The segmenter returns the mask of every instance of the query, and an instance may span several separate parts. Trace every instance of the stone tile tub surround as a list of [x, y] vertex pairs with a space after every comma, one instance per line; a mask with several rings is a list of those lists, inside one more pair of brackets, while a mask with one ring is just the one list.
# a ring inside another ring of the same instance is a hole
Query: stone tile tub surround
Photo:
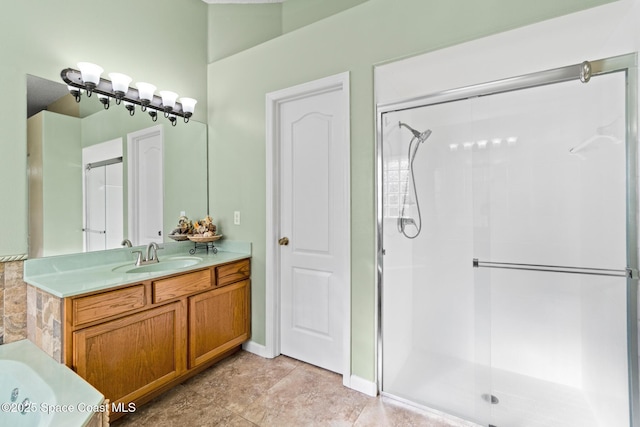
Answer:
[[27, 338], [35, 344], [46, 353], [59, 363], [63, 363], [62, 354], [62, 335], [63, 307], [62, 300], [59, 298], [31, 285], [27, 284]]
[[57, 361], [61, 363], [61, 330], [62, 308], [59, 303], [59, 299], [24, 282], [23, 277], [24, 261], [11, 261], [0, 263], [0, 344], [11, 343], [28, 338]]
[[27, 286], [23, 279], [23, 261], [19, 261], [0, 262], [0, 344], [13, 342], [23, 339], [27, 337]]

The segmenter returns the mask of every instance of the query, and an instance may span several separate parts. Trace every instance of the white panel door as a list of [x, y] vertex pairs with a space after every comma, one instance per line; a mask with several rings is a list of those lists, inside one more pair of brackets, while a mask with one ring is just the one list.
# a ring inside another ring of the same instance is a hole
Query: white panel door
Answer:
[[128, 135], [130, 157], [129, 162], [129, 209], [130, 227], [129, 234], [134, 245], [146, 245], [152, 242], [159, 242], [163, 240], [162, 234], [163, 216], [163, 137], [160, 127], [155, 127]]
[[348, 246], [343, 243], [350, 238], [348, 231], [348, 164], [341, 153], [348, 144], [345, 134], [346, 113], [340, 89], [293, 99], [281, 104], [279, 125], [281, 142], [281, 182], [280, 231], [289, 241], [288, 245], [281, 245], [280, 267], [281, 277], [281, 353], [341, 374], [344, 368], [344, 349], [343, 334], [346, 318], [345, 288], [349, 286], [348, 267]]

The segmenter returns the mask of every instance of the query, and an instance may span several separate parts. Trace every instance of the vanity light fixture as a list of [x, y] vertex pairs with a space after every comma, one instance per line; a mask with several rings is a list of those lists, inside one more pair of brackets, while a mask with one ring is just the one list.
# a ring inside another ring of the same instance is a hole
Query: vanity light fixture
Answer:
[[111, 97], [118, 106], [121, 102], [132, 117], [135, 113], [135, 106], [139, 105], [142, 112], [147, 110], [153, 121], [157, 120], [158, 112], [162, 113], [175, 127], [178, 117], [182, 117], [187, 124], [194, 112], [196, 99], [184, 97], [177, 102], [178, 94], [171, 91], [160, 91], [159, 96], [155, 95], [156, 86], [143, 82], [137, 82], [134, 87], [129, 86], [133, 78], [121, 73], [108, 73], [110, 80], [101, 77], [104, 70], [99, 66], [91, 63], [81, 62], [78, 64], [78, 70], [70, 68], [62, 70], [61, 75], [62, 80], [66, 83], [70, 93], [74, 96], [76, 102], [80, 102], [82, 93], [86, 91], [87, 98], [95, 91], [105, 109], [109, 109]]
[[154, 97], [154, 93], [157, 87], [149, 83], [143, 82], [137, 82], [136, 86], [139, 92], [139, 96], [141, 107], [141, 111], [145, 111], [150, 104]]
[[95, 64], [87, 62], [79, 62], [77, 65], [80, 70], [82, 80], [84, 83], [84, 88], [87, 92], [87, 96], [90, 97], [92, 92], [96, 87], [99, 83], [101, 79], [101, 75], [104, 70], [103, 68]]
[[103, 105], [105, 110], [106, 109], [109, 109], [110, 104], [110, 100], [108, 96], [107, 95], [99, 94], [97, 95], [99, 100]]
[[109, 73], [109, 78], [111, 79], [114, 93], [115, 93], [116, 104], [119, 105], [122, 100], [127, 93], [131, 82], [132, 78], [124, 74], [118, 73]]
[[82, 92], [84, 92], [84, 90], [73, 86], [67, 85], [67, 87], [71, 95], [75, 97], [76, 102], [80, 102]]
[[198, 101], [195, 99], [186, 97], [182, 97], [181, 99], [180, 97], [180, 102], [182, 105], [183, 112], [185, 113], [184, 119], [185, 123], [188, 123], [189, 119], [193, 113], [195, 109], [195, 105]]
[[131, 117], [132, 116], [135, 114], [135, 104], [132, 103], [127, 101], [124, 101], [125, 108], [129, 111]]
[[163, 105], [165, 118], [168, 118], [170, 113], [172, 112], [175, 106], [177, 98], [178, 98], [178, 94], [174, 92], [165, 90], [159, 92], [162, 99], [162, 103]]

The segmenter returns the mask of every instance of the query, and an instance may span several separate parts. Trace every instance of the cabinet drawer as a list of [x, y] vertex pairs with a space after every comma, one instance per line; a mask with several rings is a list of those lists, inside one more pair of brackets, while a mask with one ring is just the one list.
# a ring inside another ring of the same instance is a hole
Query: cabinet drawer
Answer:
[[134, 286], [93, 295], [74, 299], [72, 303], [73, 311], [73, 325], [75, 326], [110, 317], [143, 307], [145, 304], [145, 296], [144, 285], [140, 284]]
[[217, 267], [216, 268], [216, 286], [218, 287], [227, 285], [250, 277], [250, 260], [248, 259], [243, 260]]
[[153, 282], [153, 302], [157, 303], [173, 299], [207, 289], [211, 287], [211, 271], [208, 269], [156, 281]]

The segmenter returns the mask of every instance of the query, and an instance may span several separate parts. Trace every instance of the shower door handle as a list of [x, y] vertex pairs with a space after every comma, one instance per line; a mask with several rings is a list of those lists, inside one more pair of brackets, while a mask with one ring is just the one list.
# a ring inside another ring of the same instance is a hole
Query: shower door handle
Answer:
[[553, 265], [531, 264], [516, 263], [500, 262], [484, 261], [474, 258], [472, 264], [474, 268], [489, 268], [534, 271], [581, 274], [604, 276], [625, 277], [631, 279], [635, 279], [639, 276], [637, 270], [631, 268], [619, 269], [594, 268], [584, 267], [563, 266]]
[[289, 240], [288, 237], [283, 237], [278, 240], [279, 245], [283, 246], [287, 246], [289, 244]]

